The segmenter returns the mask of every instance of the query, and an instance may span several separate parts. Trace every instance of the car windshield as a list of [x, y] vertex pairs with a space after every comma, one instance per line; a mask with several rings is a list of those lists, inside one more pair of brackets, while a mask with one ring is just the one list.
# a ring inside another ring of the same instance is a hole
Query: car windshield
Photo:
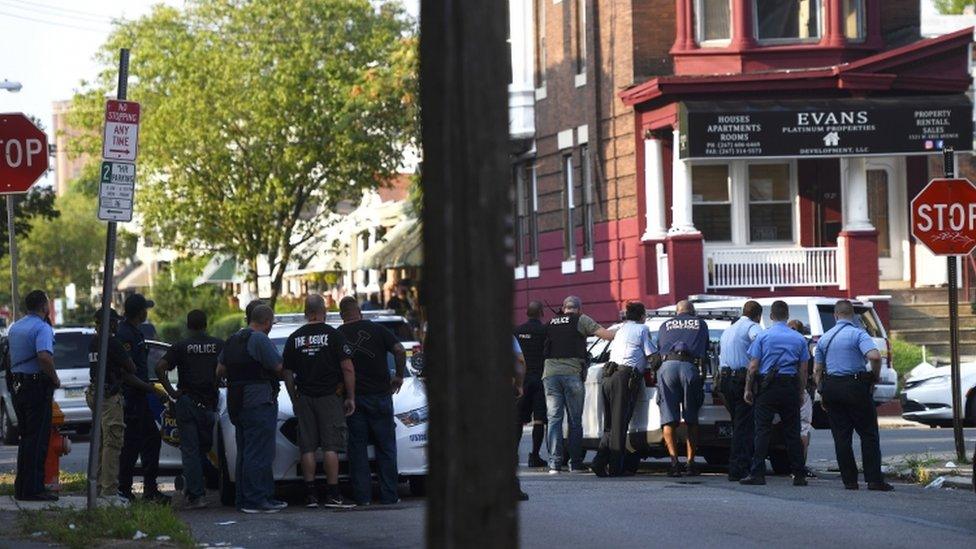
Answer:
[[77, 332], [55, 332], [54, 358], [56, 370], [72, 369], [89, 368], [88, 353], [89, 345], [91, 340], [95, 335], [91, 333]]
[[[885, 338], [884, 332], [873, 308], [855, 306], [855, 311], [854, 324], [858, 327], [864, 329], [872, 338]], [[835, 326], [836, 321], [833, 315], [833, 306], [826, 305], [822, 305], [817, 308], [825, 332]]]
[[408, 323], [402, 320], [389, 320], [387, 321], [377, 321], [377, 323], [383, 326], [395, 334], [399, 342], [407, 342], [416, 341], [416, 337], [412, 329]]

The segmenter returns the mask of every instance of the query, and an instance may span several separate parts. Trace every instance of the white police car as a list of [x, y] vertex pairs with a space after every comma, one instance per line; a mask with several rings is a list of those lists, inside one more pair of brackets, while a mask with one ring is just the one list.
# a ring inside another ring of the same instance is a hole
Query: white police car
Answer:
[[[953, 415], [950, 370], [948, 365], [934, 366], [925, 361], [911, 370], [906, 378], [901, 396], [902, 418], [935, 427], [941, 426], [947, 427], [952, 425]], [[963, 412], [962, 416], [966, 426], [976, 426], [976, 362], [960, 363], [960, 393]]]

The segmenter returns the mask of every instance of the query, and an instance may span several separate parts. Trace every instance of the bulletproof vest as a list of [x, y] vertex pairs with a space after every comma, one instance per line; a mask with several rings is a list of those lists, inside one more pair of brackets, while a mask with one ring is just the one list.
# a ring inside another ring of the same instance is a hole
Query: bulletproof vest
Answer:
[[537, 321], [529, 321], [517, 327], [514, 332], [523, 352], [528, 372], [533, 373], [541, 373], [545, 356], [545, 344], [547, 336], [547, 330], [545, 325]]
[[551, 319], [547, 327], [547, 338], [545, 346], [545, 358], [578, 358], [583, 359], [587, 358], [586, 339], [578, 330], [579, 320], [579, 315], [560, 315]]
[[225, 344], [223, 351], [223, 362], [227, 371], [228, 385], [244, 385], [258, 383], [273, 383], [275, 379], [273, 374], [265, 369], [260, 362], [252, 357], [247, 351], [247, 345], [252, 332], [247, 330], [232, 335]]
[[[107, 360], [104, 381], [104, 396], [108, 397], [116, 395], [121, 391], [122, 387], [121, 377], [118, 371], [118, 366]], [[88, 355], [90, 366], [90, 383], [93, 387], [96, 381], [99, 358], [99, 351], [89, 351]], [[109, 341], [111, 346], [112, 340]], [[96, 340], [98, 336], [96, 333]]]

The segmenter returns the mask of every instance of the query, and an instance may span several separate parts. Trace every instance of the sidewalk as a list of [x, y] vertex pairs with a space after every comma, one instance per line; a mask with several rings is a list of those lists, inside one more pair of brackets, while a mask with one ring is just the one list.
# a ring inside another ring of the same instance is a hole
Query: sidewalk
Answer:
[[880, 429], [892, 429], [915, 428], [927, 428], [927, 426], [922, 424], [904, 419], [900, 416], [879, 416], [878, 421]]
[[79, 495], [62, 496], [57, 502], [32, 502], [18, 501], [12, 496], [0, 496], [0, 511], [40, 510], [53, 507], [62, 508], [80, 509], [86, 506], [87, 500], [85, 496]]
[[957, 462], [955, 454], [951, 452], [942, 452], [931, 454], [927, 453], [923, 455], [897, 455], [885, 459], [884, 470], [887, 475], [896, 477], [934, 489], [949, 488], [971, 491], [973, 487], [972, 464]]

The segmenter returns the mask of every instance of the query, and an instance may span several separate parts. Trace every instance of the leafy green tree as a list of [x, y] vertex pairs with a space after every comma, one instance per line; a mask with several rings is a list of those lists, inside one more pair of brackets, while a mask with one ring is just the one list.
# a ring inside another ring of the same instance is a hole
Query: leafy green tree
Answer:
[[[57, 218], [59, 213], [55, 206], [55, 194], [49, 186], [35, 186], [27, 194], [15, 198], [14, 216], [15, 234], [19, 239], [27, 236], [30, 232], [32, 225], [39, 220], [51, 220]], [[4, 256], [8, 254], [9, 245], [8, 228], [6, 221], [6, 200], [0, 200], [0, 226], [0, 255]]]
[[[400, 4], [353, 0], [188, 0], [183, 10], [158, 5], [144, 18], [119, 24], [99, 54], [105, 70], [74, 99], [73, 126], [95, 130], [101, 126], [104, 97], [114, 91], [118, 48], [131, 48], [129, 98], [142, 104], [137, 202], [146, 230], [156, 242], [189, 253], [226, 252], [246, 264], [250, 281], [256, 280], [258, 257], [266, 257], [272, 269], [273, 300], [280, 292], [284, 270], [289, 263], [302, 263], [315, 247], [307, 245], [322, 238], [321, 217], [343, 199], [358, 198], [363, 188], [375, 188], [397, 171], [404, 149], [416, 140], [416, 44], [411, 25]], [[95, 152], [101, 146], [97, 131], [84, 132], [73, 147]]]
[[972, 6], [976, 5], [975, 0], [934, 0], [934, 4], [937, 10], [943, 14], [962, 14], [964, 10], [967, 6]]
[[203, 310], [211, 320], [232, 311], [226, 297], [219, 287], [209, 284], [194, 287], [194, 281], [207, 262], [204, 258], [176, 260], [159, 273], [150, 294], [156, 305], [151, 312], [154, 321], [171, 322], [183, 325], [187, 312], [193, 309]]

